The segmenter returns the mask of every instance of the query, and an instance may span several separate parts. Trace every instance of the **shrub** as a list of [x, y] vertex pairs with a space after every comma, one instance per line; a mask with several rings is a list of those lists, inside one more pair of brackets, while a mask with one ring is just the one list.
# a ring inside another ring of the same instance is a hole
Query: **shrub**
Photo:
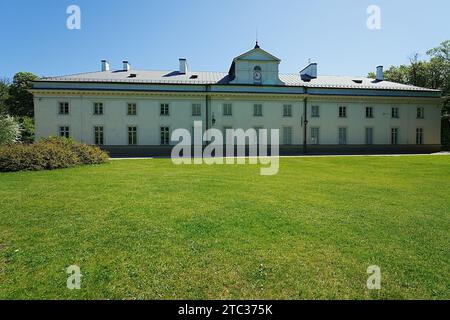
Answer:
[[0, 145], [3, 145], [15, 143], [15, 142], [19, 141], [20, 137], [20, 132], [21, 132], [19, 123], [16, 122], [14, 118], [7, 115], [6, 116], [2, 115], [0, 115]]
[[21, 119], [20, 117], [21, 136], [20, 141], [23, 143], [32, 143], [34, 142], [35, 132], [34, 122], [33, 118], [29, 117], [22, 117]]
[[0, 171], [3, 172], [48, 170], [58, 169], [72, 167], [83, 164], [98, 164], [107, 162], [108, 158], [108, 154], [99, 148], [78, 143], [70, 139], [62, 138], [48, 138], [30, 145], [14, 144], [0, 148]]

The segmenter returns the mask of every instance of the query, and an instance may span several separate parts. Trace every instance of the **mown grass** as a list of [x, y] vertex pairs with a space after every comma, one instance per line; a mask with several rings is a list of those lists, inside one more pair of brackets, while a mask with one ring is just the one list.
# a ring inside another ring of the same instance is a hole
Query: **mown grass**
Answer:
[[[285, 158], [281, 160], [280, 174], [273, 176], [260, 176], [257, 166], [174, 166], [169, 159], [116, 161], [105, 165], [83, 167], [47, 172], [0, 174], [0, 298], [9, 299], [325, 299], [450, 299], [450, 157], [419, 156], [415, 157], [369, 157]], [[367, 267], [378, 264], [382, 272], [382, 289], [377, 292], [366, 289]], [[71, 265], [79, 265], [83, 274], [81, 290], [68, 290], [66, 268]]]

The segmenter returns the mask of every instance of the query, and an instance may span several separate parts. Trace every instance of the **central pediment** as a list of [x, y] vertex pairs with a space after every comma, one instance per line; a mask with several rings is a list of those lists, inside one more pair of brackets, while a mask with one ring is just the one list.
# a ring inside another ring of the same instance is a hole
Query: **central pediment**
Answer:
[[281, 60], [273, 55], [264, 50], [259, 47], [255, 47], [255, 48], [247, 52], [242, 54], [234, 59], [234, 61], [238, 60], [259, 61], [270, 61], [281, 62]]

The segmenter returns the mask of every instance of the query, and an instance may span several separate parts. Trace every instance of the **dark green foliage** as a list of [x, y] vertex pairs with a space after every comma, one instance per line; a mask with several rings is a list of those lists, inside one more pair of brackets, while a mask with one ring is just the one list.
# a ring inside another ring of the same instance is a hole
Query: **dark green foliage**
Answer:
[[5, 80], [0, 80], [0, 115], [5, 114], [7, 113], [8, 109], [7, 104], [6, 102], [9, 96], [9, 89], [8, 82]]
[[35, 131], [34, 119], [30, 117], [24, 117], [20, 119], [19, 120], [21, 128], [21, 142], [24, 143], [32, 143], [34, 142], [35, 134], [34, 135]]
[[65, 138], [49, 138], [29, 145], [21, 144], [14, 144], [0, 148], [0, 172], [30, 171], [49, 170], [72, 167], [83, 164], [99, 164], [108, 161], [108, 154], [96, 146], [90, 146], [81, 144]]
[[32, 88], [32, 81], [38, 78], [37, 76], [31, 73], [27, 72], [19, 72], [14, 76], [13, 81], [9, 87], [8, 96], [6, 103], [10, 115], [22, 117], [34, 117], [34, 109], [33, 96], [28, 90]]

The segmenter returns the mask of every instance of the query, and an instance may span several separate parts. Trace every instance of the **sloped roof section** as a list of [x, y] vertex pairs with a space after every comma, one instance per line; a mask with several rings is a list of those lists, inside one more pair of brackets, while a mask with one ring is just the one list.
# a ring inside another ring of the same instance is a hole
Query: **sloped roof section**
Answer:
[[92, 72], [63, 76], [42, 78], [39, 80], [46, 81], [71, 82], [110, 82], [133, 83], [184, 84], [215, 84], [228, 83], [227, 78], [228, 73], [220, 72], [188, 72], [187, 74], [183, 74], [177, 71], [159, 71], [137, 70], [130, 70], [128, 71], [120, 70], [114, 71]]
[[369, 89], [392, 90], [428, 91], [440, 91], [431, 89], [419, 87], [386, 81], [378, 81], [372, 78], [343, 76], [319, 76], [316, 78], [309, 81], [303, 81], [298, 74], [280, 74], [280, 80], [284, 82], [288, 86], [301, 86], [310, 88], [351, 89]]
[[[121, 70], [114, 71], [94, 72], [63, 76], [42, 78], [37, 81], [54, 82], [90, 82], [113, 83], [132, 83], [165, 84], [188, 84], [193, 85], [197, 84], [202, 85], [208, 84], [225, 85], [229, 84], [230, 79], [228, 73], [224, 72], [197, 72], [191, 71], [187, 74], [182, 74], [177, 71], [158, 71], [136, 70], [125, 71]], [[338, 76], [319, 76], [315, 79], [308, 81], [303, 81], [298, 74], [280, 74], [279, 78], [285, 84], [281, 86], [294, 87], [321, 88], [340, 89], [369, 89], [392, 90], [419, 91], [424, 91], [439, 92], [439, 90], [418, 87], [386, 81], [377, 81], [373, 79], [362, 77]]]
[[244, 59], [250, 59], [276, 61], [280, 62], [281, 60], [278, 58], [257, 46], [257, 47], [246, 52], [236, 57], [233, 61]]

